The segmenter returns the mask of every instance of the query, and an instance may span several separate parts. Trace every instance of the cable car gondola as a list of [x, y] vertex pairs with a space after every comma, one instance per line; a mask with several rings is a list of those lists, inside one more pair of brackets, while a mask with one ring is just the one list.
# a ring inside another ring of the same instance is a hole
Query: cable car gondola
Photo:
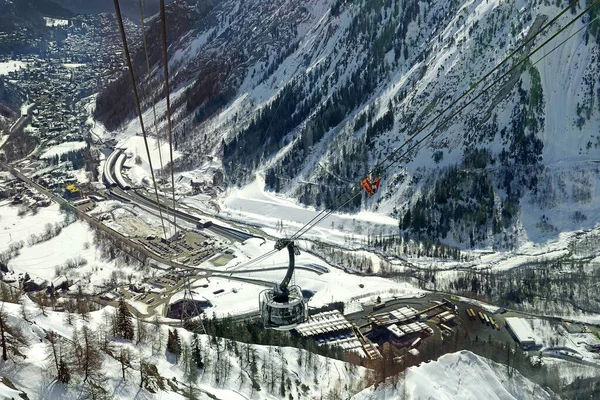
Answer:
[[289, 265], [283, 281], [272, 289], [264, 290], [260, 295], [260, 310], [264, 326], [266, 328], [285, 331], [292, 329], [299, 324], [305, 322], [308, 318], [307, 302], [303, 296], [300, 287], [295, 285], [289, 286], [294, 270], [295, 256], [299, 255], [299, 251], [294, 245], [293, 241], [286, 239], [279, 239], [275, 245], [275, 249], [280, 250], [287, 246], [289, 257]]

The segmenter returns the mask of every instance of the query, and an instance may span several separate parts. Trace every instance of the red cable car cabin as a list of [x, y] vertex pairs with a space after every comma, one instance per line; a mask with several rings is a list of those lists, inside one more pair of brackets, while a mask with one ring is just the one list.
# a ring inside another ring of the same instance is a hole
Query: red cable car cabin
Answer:
[[370, 177], [368, 177], [361, 181], [361, 185], [365, 190], [366, 191], [368, 196], [371, 196], [375, 194], [378, 190], [380, 185], [380, 181], [381, 181], [380, 177], [377, 177], [371, 181]]

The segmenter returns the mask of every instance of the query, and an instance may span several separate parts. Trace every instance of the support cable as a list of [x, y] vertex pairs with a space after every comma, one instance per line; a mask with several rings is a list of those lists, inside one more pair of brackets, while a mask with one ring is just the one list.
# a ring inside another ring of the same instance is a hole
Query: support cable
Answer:
[[[176, 216], [175, 186], [174, 177], [173, 146], [172, 125], [170, 97], [167, 44], [166, 35], [166, 19], [165, 4], [164, 0], [160, 0], [160, 8], [162, 35], [164, 72], [165, 86], [165, 92], [167, 108], [168, 132], [170, 158], [173, 212], [175, 234], [177, 233]], [[195, 316], [200, 316], [196, 302], [192, 293], [190, 278], [188, 274], [185, 278], [184, 305], [183, 303], [180, 317], [182, 326], [189, 315], [187, 311], [189, 302], [191, 301]], [[203, 322], [199, 318], [202, 333], [206, 333]]]
[[167, 50], [166, 29], [166, 21], [165, 2], [164, 0], [160, 0], [160, 8], [162, 32], [163, 55], [165, 86], [165, 92], [167, 108], [168, 126], [169, 150], [170, 154], [171, 174], [172, 193], [173, 211], [175, 233], [177, 232], [176, 221], [176, 206], [175, 193], [174, 172], [173, 149], [172, 122], [171, 115], [170, 98], [168, 56]]
[[[460, 96], [454, 100], [414, 134], [409, 137], [406, 141], [372, 169], [369, 174], [375, 171], [383, 165], [385, 161], [393, 156], [412, 140], [417, 136], [423, 132], [448, 111], [456, 104], [464, 98], [481, 84], [485, 80], [509, 61], [521, 50], [555, 22], [578, 2], [578, 0], [573, 0], [571, 3], [548, 22], [542, 26], [539, 30], [528, 38], [499, 63], [476, 82], [466, 91]], [[532, 53], [524, 57], [526, 60]], [[571, 23], [580, 17], [578, 15]], [[515, 66], [509, 70], [509, 72], [515, 69]], [[507, 76], [506, 72], [502, 77]], [[486, 87], [482, 93], [488, 89]]]
[[[149, 83], [151, 76], [151, 71], [148, 53], [144, 19], [143, 10], [142, 0], [138, 0], [140, 12], [141, 27], [143, 44], [145, 55], [147, 69], [148, 79]], [[164, 167], [160, 142], [160, 138], [157, 119], [156, 108], [154, 97], [151, 92], [150, 96], [152, 105], [153, 117], [159, 157], [160, 167], [160, 171], [162, 171]], [[167, 216], [168, 214], [168, 208], [167, 210]]]
[[[405, 146], [419, 134], [423, 132], [428, 126], [432, 125], [434, 121], [453, 106], [453, 104], [448, 106], [433, 119], [385, 158], [370, 171], [375, 171], [379, 168], [385, 171], [395, 164], [407, 154], [411, 150], [420, 144], [442, 126], [465, 109], [468, 106], [474, 102], [494, 86], [502, 81], [502, 80], [528, 60], [533, 55], [539, 51], [550, 42], [594, 7], [600, 3], [600, 0], [596, 0], [595, 2], [575, 17], [527, 55], [526, 55], [503, 74], [486, 87], [477, 95], [465, 103], [456, 111], [451, 114], [435, 126], [431, 132], [421, 139], [395, 159], [391, 159], [395, 154]], [[495, 70], [501, 65], [514, 56], [514, 52], [504, 60], [485, 76], [489, 76], [491, 72]], [[470, 89], [452, 103], [455, 103], [462, 99], [466, 94], [472, 90], [473, 86]], [[575, 1], [569, 5], [567, 9], [563, 10], [560, 15], [566, 11]], [[484, 80], [480, 79], [474, 86], [478, 85]], [[389, 160], [391, 160], [388, 166], [382, 167]], [[557, 16], [552, 21], [556, 20]]]
[[133, 69], [130, 56], [122, 18], [119, 4], [119, 0], [114, 0], [114, 4], [122, 41], [127, 64], [132, 85], [133, 93], [140, 124], [144, 140], [144, 142], [150, 168], [151, 176], [155, 192], [157, 203], [165, 240], [167, 240], [167, 236], [161, 207], [151, 157], [148, 144], [146, 131], [144, 125], [143, 118]]
[[[410, 137], [401, 145], [374, 167], [369, 173], [370, 174], [378, 170], [385, 172], [401, 159], [431, 136], [442, 126], [462, 111], [526, 61], [556, 37], [593, 8], [600, 3], [600, 0], [597, 0], [588, 7], [532, 51], [515, 64], [507, 71], [482, 90], [479, 94], [464, 104], [456, 111], [435, 126], [432, 131], [416, 142], [385, 166], [386, 162], [389, 160], [427, 128], [440, 118], [457, 102], [464, 98], [478, 86], [488, 77], [514, 56], [517, 52], [565, 13], [578, 1], [576, 0], [571, 3], [555, 17], [516, 49], [490, 71], [469, 88], [469, 89], [447, 107], [439, 113], [422, 128]], [[360, 184], [355, 184], [351, 190], [355, 192], [358, 188], [358, 193], [349, 195], [346, 200], [340, 201], [328, 210], [327, 208], [318, 213], [315, 217], [296, 232], [290, 240], [297, 239], [332, 213], [349, 203], [356, 197], [363, 193], [360, 189]]]
[[588, 27], [591, 23], [599, 19], [600, 19], [600, 14], [594, 18], [577, 30], [572, 34], [565, 39], [537, 60], [531, 64], [534, 66], [544, 59], [553, 52], [560, 47], [565, 44], [565, 43], [584, 29]]
[[[370, 175], [382, 167], [386, 160], [392, 157], [435, 122], [440, 118], [457, 103], [478, 87], [481, 83], [517, 54], [522, 49], [555, 22], [571, 8], [576, 4], [578, 0], [573, 0], [569, 5], [560, 12], [551, 20], [542, 26], [536, 33], [531, 36], [520, 45], [491, 70], [476, 82], [466, 91], [460, 96], [449, 104], [446, 108], [441, 111], [419, 130], [408, 138], [404, 143], [397, 148], [374, 167], [367, 175]], [[325, 208], [320, 212], [302, 228], [294, 234], [293, 238], [299, 237], [331, 213]], [[352, 199], [346, 202], [342, 202], [339, 206], [334, 208], [334, 211], [344, 206], [356, 196], [352, 196]], [[353, 186], [360, 188], [358, 183]], [[385, 170], [389, 169], [389, 166], [383, 169]], [[434, 130], [440, 126], [440, 123]], [[513, 66], [510, 71], [514, 70]], [[324, 213], [325, 217], [321, 218]]]

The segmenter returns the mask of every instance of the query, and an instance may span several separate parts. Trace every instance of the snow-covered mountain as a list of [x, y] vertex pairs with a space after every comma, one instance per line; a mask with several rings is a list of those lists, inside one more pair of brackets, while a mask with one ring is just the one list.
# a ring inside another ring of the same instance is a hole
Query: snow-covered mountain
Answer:
[[[224, 0], [175, 2], [168, 10], [170, 68], [176, 147], [188, 153], [178, 161], [181, 169], [194, 169], [217, 157], [229, 185], [243, 185], [261, 174], [269, 188], [318, 207], [329, 207], [378, 164], [384, 162], [381, 191], [373, 198], [358, 197], [345, 209], [366, 209], [398, 217], [400, 228], [408, 233], [466, 247], [511, 248], [523, 240], [553, 237], [557, 232], [592, 227], [600, 218], [600, 168], [597, 162], [600, 143], [600, 5], [590, 10], [456, 116], [445, 119], [583, 11], [585, 5], [577, 3], [528, 44], [469, 95], [457, 102], [457, 98], [567, 6], [567, 2], [479, 0], [424, 2], [410, 0], [360, 1], [323, 0], [258, 2]], [[112, 130], [135, 127], [133, 100], [120, 94], [127, 93], [129, 82], [125, 77], [112, 83], [98, 98], [96, 116]], [[163, 95], [158, 18], [149, 19], [150, 58], [154, 66], [149, 79], [145, 74], [145, 61], [140, 45], [134, 59], [146, 110]], [[402, 157], [403, 151], [434, 130], [433, 136]], [[165, 128], [165, 107], [159, 109], [159, 123]], [[407, 139], [428, 126], [406, 146], [397, 151]]]
[[[110, 307], [81, 315], [52, 311], [48, 308], [41, 309], [27, 298], [21, 298], [22, 305], [0, 302], [3, 341], [6, 345], [6, 360], [0, 360], [0, 395], [7, 397], [77, 399], [82, 398], [114, 399], [195, 398], [230, 399], [317, 399], [321, 398], [384, 399], [522, 399], [555, 399], [544, 389], [514, 371], [511, 377], [507, 376], [506, 367], [466, 351], [444, 355], [437, 360], [408, 369], [404, 375], [391, 378], [386, 383], [365, 388], [373, 374], [368, 369], [294, 348], [252, 345], [204, 335], [197, 336], [197, 342], [189, 331], [133, 321], [134, 340], [126, 340], [114, 335], [120, 321], [118, 312]], [[167, 337], [177, 329], [180, 344], [179, 357], [170, 350]], [[202, 367], [195, 366], [197, 356], [201, 359]], [[69, 384], [60, 383], [64, 378]]]
[[506, 367], [467, 351], [461, 351], [444, 355], [437, 360], [414, 367], [409, 368], [404, 376], [397, 378], [395, 383], [390, 382], [374, 387], [370, 387], [352, 397], [352, 400], [381, 400], [423, 399], [450, 400], [459, 398], [464, 400], [473, 399], [541, 399], [553, 399], [553, 395], [521, 375], [518, 371], [511, 377], [507, 376]]

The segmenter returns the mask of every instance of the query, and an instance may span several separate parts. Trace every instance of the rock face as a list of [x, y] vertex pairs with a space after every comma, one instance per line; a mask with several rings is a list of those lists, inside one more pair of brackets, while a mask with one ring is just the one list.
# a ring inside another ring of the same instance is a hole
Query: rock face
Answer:
[[[294, 197], [303, 203], [328, 208], [377, 165], [383, 165], [381, 190], [374, 197], [358, 196], [344, 207], [348, 210], [368, 209], [397, 217], [403, 233], [467, 247], [513, 248], [524, 236], [552, 236], [561, 231], [591, 227], [599, 220], [600, 172], [596, 161], [600, 143], [600, 23], [596, 18], [600, 11], [593, 9], [540, 49], [540, 45], [584, 10], [576, 8], [553, 20], [565, 6], [541, 2], [440, 1], [429, 4], [417, 1], [346, 2], [338, 0], [246, 2], [222, 1], [175, 2], [168, 8], [169, 54], [176, 145], [190, 153], [179, 161], [189, 170], [211, 156], [221, 160], [226, 184], [243, 185], [262, 173], [268, 188]], [[163, 97], [158, 18], [149, 22], [150, 58], [155, 68], [147, 80], [142, 50], [134, 57], [140, 77], [146, 80], [144, 106], [151, 107], [148, 94]], [[513, 56], [464, 97], [460, 96], [517, 49]], [[132, 107], [110, 123], [116, 128], [135, 116]], [[98, 112], [110, 115], [114, 103], [100, 97]], [[104, 93], [119, 93], [129, 82], [116, 80]], [[165, 106], [159, 108], [160, 126], [164, 126]]]

